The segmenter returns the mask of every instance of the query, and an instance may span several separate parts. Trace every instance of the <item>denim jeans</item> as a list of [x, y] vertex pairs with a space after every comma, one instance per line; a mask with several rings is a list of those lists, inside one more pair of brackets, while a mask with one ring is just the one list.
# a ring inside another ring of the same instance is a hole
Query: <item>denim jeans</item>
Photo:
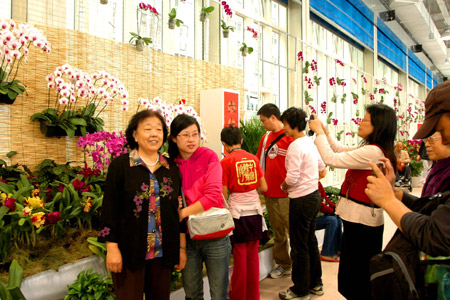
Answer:
[[321, 254], [325, 256], [338, 257], [338, 252], [341, 248], [342, 234], [342, 220], [338, 216], [334, 215], [324, 215], [317, 218], [316, 223], [316, 230], [325, 229], [323, 244]]
[[210, 289], [211, 300], [228, 300], [229, 271], [229, 267], [231, 252], [231, 246], [229, 237], [207, 240], [192, 240], [186, 235], [187, 260], [186, 265], [182, 272], [182, 280], [187, 300], [199, 300], [203, 299], [203, 275], [202, 277], [203, 262], [205, 263]]
[[322, 273], [320, 257], [317, 240], [315, 235], [316, 223], [316, 216], [319, 210], [321, 199], [319, 192], [317, 191], [305, 196], [290, 199], [289, 222], [289, 227], [291, 251], [291, 257], [293, 261], [292, 268], [292, 280], [295, 285], [290, 288], [297, 296], [305, 296], [309, 294], [309, 290], [323, 283], [321, 277]]

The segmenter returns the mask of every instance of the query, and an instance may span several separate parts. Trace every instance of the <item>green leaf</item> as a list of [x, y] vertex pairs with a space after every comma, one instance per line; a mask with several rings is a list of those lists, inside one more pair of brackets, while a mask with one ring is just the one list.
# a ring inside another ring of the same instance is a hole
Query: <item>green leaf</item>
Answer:
[[182, 20], [178, 19], [176, 19], [176, 26], [179, 27], [180, 27], [180, 25], [184, 23]]
[[80, 207], [78, 207], [73, 210], [72, 211], [69, 215], [68, 218], [69, 219], [76, 217], [82, 213], [82, 208]]
[[86, 121], [82, 118], [72, 117], [74, 118], [70, 118], [69, 121], [71, 124], [81, 126], [87, 126], [87, 125]]
[[11, 151], [7, 153], [6, 156], [10, 159], [14, 156], [18, 154], [16, 151]]
[[19, 226], [23, 226], [25, 224], [26, 220], [25, 218], [21, 218], [18, 223]]
[[21, 282], [22, 282], [23, 270], [19, 263], [14, 259], [10, 265], [9, 274], [8, 288], [10, 289], [19, 288], [20, 290]]

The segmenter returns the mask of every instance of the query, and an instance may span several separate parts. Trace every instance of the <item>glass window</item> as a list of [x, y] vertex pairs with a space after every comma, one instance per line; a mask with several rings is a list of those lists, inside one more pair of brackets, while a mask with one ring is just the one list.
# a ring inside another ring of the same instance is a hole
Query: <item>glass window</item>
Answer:
[[123, 41], [123, 1], [117, 0], [110, 0], [108, 5], [104, 5], [97, 1], [89, 1], [88, 6], [88, 10], [85, 12], [89, 15], [88, 22], [89, 33], [95, 35], [106, 38], [112, 39], [118, 41]]
[[4, 18], [11, 19], [11, 0], [3, 0], [5, 1], [0, 1], [0, 17]]
[[146, 1], [146, 5], [147, 3], [156, 9], [159, 15], [156, 16], [148, 11], [143, 11], [138, 9], [138, 4], [142, 2], [139, 0], [135, 0], [135, 4], [137, 17], [138, 34], [144, 37], [151, 37], [152, 41], [151, 47], [157, 49], [161, 50], [162, 20], [162, 0], [156, 0]]
[[279, 7], [280, 5], [275, 2], [272, 2], [272, 9], [271, 13], [272, 21], [273, 25], [279, 26]]
[[234, 15], [233, 18], [229, 18], [225, 20], [228, 26], [232, 26], [235, 27], [234, 32], [230, 32], [228, 38], [223, 38], [223, 35], [221, 33], [221, 45], [220, 49], [221, 53], [221, 64], [233, 67], [243, 67], [243, 60], [240, 53], [239, 49], [241, 45], [244, 36], [243, 27], [243, 18], [239, 16]]
[[[170, 53], [178, 54], [182, 56], [194, 57], [194, 43], [192, 42], [194, 39], [194, 27], [195, 17], [194, 4], [194, 0], [178, 1], [180, 0], [171, 0], [172, 7], [176, 7], [177, 13], [177, 19], [183, 20], [183, 24], [179, 27], [175, 27], [175, 30], [170, 30], [169, 34], [166, 38], [173, 39], [170, 44], [171, 44], [171, 49]], [[209, 26], [203, 26], [205, 32], [204, 36], [205, 40], [202, 45], [205, 45], [205, 59], [207, 61], [208, 47]]]

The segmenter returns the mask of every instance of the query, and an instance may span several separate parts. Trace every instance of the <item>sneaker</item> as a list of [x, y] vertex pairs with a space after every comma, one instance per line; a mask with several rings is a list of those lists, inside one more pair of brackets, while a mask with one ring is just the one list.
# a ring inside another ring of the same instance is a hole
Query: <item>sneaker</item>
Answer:
[[286, 270], [280, 266], [279, 265], [275, 265], [277, 266], [269, 273], [270, 277], [276, 279], [274, 278], [279, 278], [285, 275], [290, 275], [291, 273], [291, 271], [290, 270]]
[[400, 187], [401, 183], [400, 179], [399, 181], [396, 181], [395, 183], [395, 187]]
[[310, 296], [308, 295], [303, 296], [299, 296], [292, 292], [290, 289], [290, 288], [285, 291], [283, 291], [279, 292], [279, 298], [284, 300], [285, 299], [290, 299], [305, 300], [309, 300], [310, 298]]
[[320, 296], [324, 295], [323, 285], [319, 285], [309, 290], [310, 293], [316, 295]]

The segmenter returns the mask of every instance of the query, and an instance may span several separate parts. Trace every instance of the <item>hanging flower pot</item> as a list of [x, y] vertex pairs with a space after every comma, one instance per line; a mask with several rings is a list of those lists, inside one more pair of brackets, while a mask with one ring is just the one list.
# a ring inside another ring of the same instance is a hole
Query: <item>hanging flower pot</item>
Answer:
[[228, 38], [229, 36], [229, 34], [230, 30], [228, 29], [224, 29], [223, 31], [222, 29], [223, 37], [224, 38]]
[[141, 40], [136, 40], [136, 50], [139, 51], [143, 51], [145, 42], [143, 41], [145, 40], [139, 39]]
[[206, 21], [207, 15], [208, 14], [204, 11], [203, 10], [200, 14], [200, 22], [202, 22], [202, 23]]
[[108, 0], [100, 0], [100, 3], [105, 5], [108, 4]]
[[8, 94], [1, 94], [0, 92], [0, 103], [9, 104], [9, 105], [13, 104], [16, 98], [13, 99], [9, 98]]
[[243, 57], [247, 56], [248, 52], [248, 49], [246, 48], [242, 50], [241, 51], [242, 56], [245, 56]]
[[67, 132], [59, 126], [57, 125], [52, 125], [47, 123], [47, 122], [40, 120], [40, 128], [41, 132], [46, 136], [44, 137], [55, 137], [59, 138], [65, 136], [67, 136]]
[[174, 19], [169, 19], [168, 24], [169, 29], [173, 29], [175, 28], [176, 20]]

